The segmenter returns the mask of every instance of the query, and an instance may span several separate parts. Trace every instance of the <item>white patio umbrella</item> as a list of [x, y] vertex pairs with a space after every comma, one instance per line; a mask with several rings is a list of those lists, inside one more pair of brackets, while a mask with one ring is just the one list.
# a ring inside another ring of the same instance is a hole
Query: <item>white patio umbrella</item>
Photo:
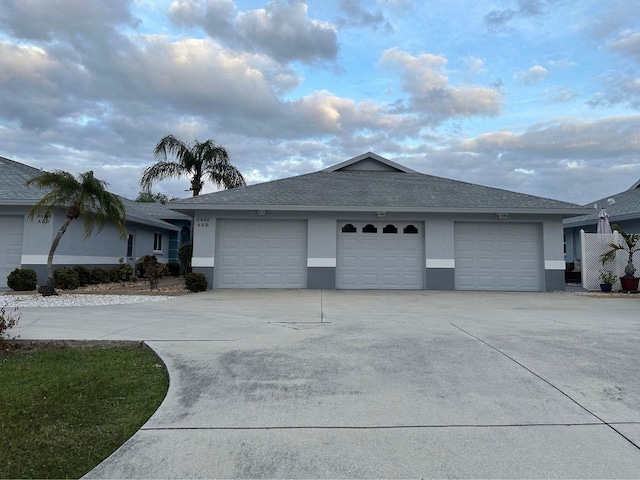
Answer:
[[597, 227], [597, 234], [605, 233], [609, 233], [608, 234], [612, 233], [612, 229], [609, 221], [609, 217], [604, 207], [599, 213], [599, 219]]

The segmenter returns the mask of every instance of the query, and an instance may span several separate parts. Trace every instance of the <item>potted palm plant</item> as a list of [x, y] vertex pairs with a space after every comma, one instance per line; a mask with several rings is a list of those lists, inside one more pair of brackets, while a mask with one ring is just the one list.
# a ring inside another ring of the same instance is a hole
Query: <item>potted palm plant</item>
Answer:
[[620, 278], [622, 290], [630, 291], [634, 291], [638, 289], [638, 283], [640, 279], [634, 276], [636, 270], [633, 264], [633, 257], [634, 253], [640, 250], [640, 234], [633, 234], [627, 233], [617, 225], [613, 225], [613, 230], [617, 231], [622, 237], [623, 241], [618, 243], [609, 243], [609, 250], [602, 254], [600, 258], [603, 265], [610, 262], [614, 261], [618, 251], [625, 251], [628, 255], [628, 261], [624, 271], [625, 275]]
[[600, 286], [602, 292], [611, 292], [613, 284], [615, 284], [617, 277], [612, 271], [608, 270], [603, 270], [600, 274], [601, 281]]

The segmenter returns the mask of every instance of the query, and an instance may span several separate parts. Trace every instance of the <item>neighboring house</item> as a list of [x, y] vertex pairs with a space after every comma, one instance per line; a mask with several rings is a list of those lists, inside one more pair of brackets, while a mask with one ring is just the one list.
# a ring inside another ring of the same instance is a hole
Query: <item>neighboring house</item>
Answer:
[[631, 233], [640, 233], [640, 180], [627, 190], [595, 201], [584, 206], [591, 210], [587, 215], [575, 216], [564, 220], [564, 229], [566, 249], [566, 262], [570, 263], [581, 258], [581, 252], [580, 229], [588, 233], [597, 233], [597, 226], [601, 209], [605, 208], [611, 225], [617, 224], [625, 231]]
[[404, 289], [549, 291], [565, 288], [562, 218], [588, 212], [577, 205], [418, 173], [373, 153], [367, 153], [319, 172], [197, 196], [171, 203], [170, 207], [194, 217], [194, 271], [206, 274], [210, 288]]
[[[54, 255], [54, 268], [81, 264], [90, 267], [98, 266], [109, 267], [118, 264], [121, 257], [131, 264], [138, 258], [147, 254], [155, 254], [161, 262], [177, 261], [172, 258], [174, 243], [180, 241], [184, 226], [189, 230], [190, 220], [187, 216], [171, 210], [161, 204], [145, 205], [122, 198], [126, 210], [128, 239], [121, 239], [114, 227], [108, 223], [99, 235], [96, 229], [89, 239], [84, 238], [82, 217], [73, 221], [62, 238]], [[26, 181], [41, 174], [41, 170], [4, 158], [0, 156], [0, 287], [6, 287], [7, 275], [15, 268], [33, 268], [38, 274], [39, 284], [46, 281], [46, 263], [51, 244], [65, 218], [63, 209], [57, 210], [47, 223], [40, 215], [32, 220], [27, 219], [28, 210], [45, 194], [39, 188], [25, 186]]]

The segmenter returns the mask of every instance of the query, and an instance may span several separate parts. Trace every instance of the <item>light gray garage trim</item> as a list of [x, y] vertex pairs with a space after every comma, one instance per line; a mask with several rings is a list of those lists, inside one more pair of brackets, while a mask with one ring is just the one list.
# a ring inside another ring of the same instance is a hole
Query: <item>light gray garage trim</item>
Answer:
[[217, 236], [214, 275], [214, 288], [306, 288], [307, 280], [307, 221], [271, 220], [236, 220], [220, 219], [216, 229]]
[[0, 215], [0, 287], [6, 287], [7, 275], [16, 268], [21, 268], [21, 260], [23, 239], [24, 217], [21, 215]]
[[454, 237], [455, 259], [455, 290], [537, 291], [544, 291], [544, 268], [541, 225], [537, 223], [456, 223]]
[[341, 221], [338, 225], [336, 288], [341, 289], [423, 289], [425, 268], [424, 253], [424, 225], [420, 222], [401, 222], [393, 221], [371, 222]]

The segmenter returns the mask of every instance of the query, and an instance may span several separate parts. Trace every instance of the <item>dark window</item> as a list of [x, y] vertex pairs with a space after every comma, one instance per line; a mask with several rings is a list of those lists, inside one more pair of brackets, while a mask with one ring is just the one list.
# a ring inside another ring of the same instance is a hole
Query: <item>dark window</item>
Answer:
[[163, 234], [161, 233], [154, 233], [154, 241], [153, 250], [157, 252], [163, 251], [162, 250], [162, 246]]
[[128, 236], [127, 245], [127, 251], [126, 256], [128, 257], [132, 257], [133, 255], [133, 238], [134, 238], [133, 234], [129, 234]]
[[356, 233], [357, 231], [356, 227], [354, 225], [350, 224], [347, 224], [342, 227], [342, 232], [345, 233]]
[[368, 224], [367, 226], [366, 224], [362, 230], [362, 233], [378, 233], [378, 229], [375, 225]]
[[398, 231], [397, 227], [395, 225], [389, 224], [390, 225], [386, 225], [383, 229], [383, 233], [397, 233]]
[[408, 225], [403, 229], [403, 233], [408, 234], [416, 234], [418, 233], [418, 229], [413, 225]]

